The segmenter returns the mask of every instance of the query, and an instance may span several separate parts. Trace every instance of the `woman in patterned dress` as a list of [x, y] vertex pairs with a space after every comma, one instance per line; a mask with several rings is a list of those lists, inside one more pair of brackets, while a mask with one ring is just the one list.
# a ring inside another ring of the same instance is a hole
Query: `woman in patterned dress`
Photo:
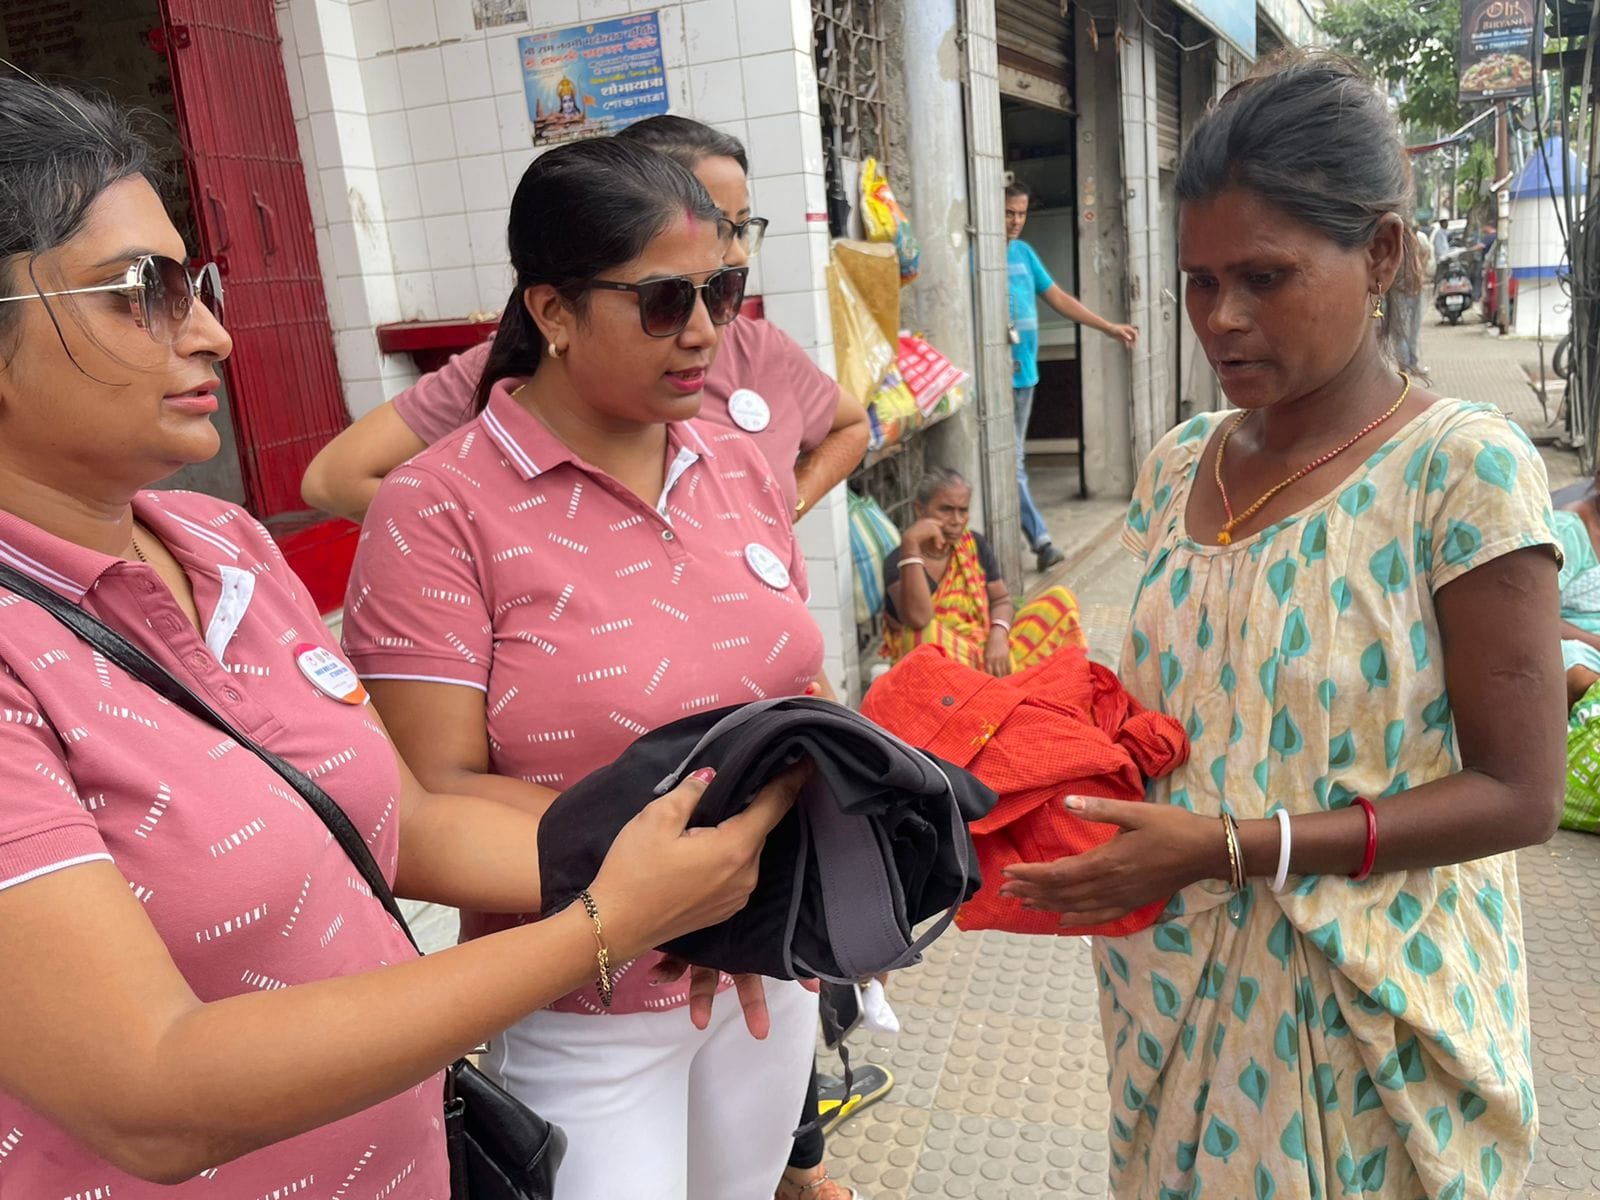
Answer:
[[[1393, 368], [1388, 296], [1416, 286], [1411, 174], [1384, 98], [1355, 64], [1327, 54], [1285, 58], [1232, 89], [1196, 129], [1179, 170], [1180, 251], [1192, 324], [1236, 412], [1204, 414], [1170, 432], [1144, 463], [1124, 537], [1143, 569], [1121, 671], [1138, 699], [1185, 722], [1194, 748], [1186, 766], [1151, 787], [1148, 805], [1087, 800], [1082, 815], [1124, 828], [1109, 845], [1071, 860], [1013, 868], [1005, 892], [1086, 925], [1170, 894], [1164, 918], [1147, 932], [1094, 944], [1110, 1070], [1112, 1187], [1118, 1197], [1511, 1197], [1519, 1193], [1537, 1133], [1515, 849], [1547, 840], [1556, 826], [1562, 767], [1557, 561], [1543, 467], [1528, 441], [1497, 409], [1434, 396]], [[1233, 886], [1227, 819], [1236, 817], [1242, 886]]]

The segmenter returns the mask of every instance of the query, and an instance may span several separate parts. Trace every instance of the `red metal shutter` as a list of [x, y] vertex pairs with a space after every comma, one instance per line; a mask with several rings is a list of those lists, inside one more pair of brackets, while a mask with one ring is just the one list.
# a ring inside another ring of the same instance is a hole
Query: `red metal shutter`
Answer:
[[263, 518], [305, 509], [299, 493], [302, 473], [318, 449], [347, 424], [304, 177], [285, 76], [273, 0], [165, 0], [165, 35], [202, 253], [223, 265], [228, 327], [235, 347], [225, 369], [251, 510]]

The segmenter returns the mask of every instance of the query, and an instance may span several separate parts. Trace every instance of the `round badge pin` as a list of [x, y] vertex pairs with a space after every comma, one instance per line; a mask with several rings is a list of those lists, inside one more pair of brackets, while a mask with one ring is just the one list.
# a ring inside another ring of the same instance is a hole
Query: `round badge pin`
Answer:
[[355, 672], [342, 660], [326, 648], [308, 643], [300, 643], [295, 648], [294, 653], [297, 666], [303, 675], [320, 691], [332, 698], [349, 705], [361, 705], [367, 703], [368, 695]]
[[753, 542], [747, 545], [744, 552], [747, 564], [755, 575], [764, 583], [775, 590], [785, 590], [790, 584], [791, 580], [790, 573], [785, 563], [767, 546], [758, 542]]
[[739, 388], [730, 395], [728, 405], [730, 416], [738, 427], [747, 432], [760, 432], [768, 427], [771, 417], [770, 407], [760, 394], [748, 388]]

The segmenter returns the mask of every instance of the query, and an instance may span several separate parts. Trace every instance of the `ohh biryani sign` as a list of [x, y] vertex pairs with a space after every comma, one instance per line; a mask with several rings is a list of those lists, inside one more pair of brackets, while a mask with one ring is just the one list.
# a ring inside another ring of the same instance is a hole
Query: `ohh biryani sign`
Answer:
[[1532, 95], [1543, 28], [1543, 0], [1463, 0], [1459, 93], [1460, 101], [1494, 100]]

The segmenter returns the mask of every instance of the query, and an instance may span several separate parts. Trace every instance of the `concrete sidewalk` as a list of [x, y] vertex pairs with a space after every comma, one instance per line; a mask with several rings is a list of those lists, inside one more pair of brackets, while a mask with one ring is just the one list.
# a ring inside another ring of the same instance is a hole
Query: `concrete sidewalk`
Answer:
[[[830, 1139], [828, 1160], [834, 1173], [875, 1200], [939, 1197], [1015, 1200], [1107, 1196], [1108, 1116], [1095, 986], [1083, 941], [954, 932], [934, 944], [923, 966], [894, 975], [889, 994], [905, 1028], [899, 1036], [852, 1039], [861, 1058], [890, 1067], [898, 1082], [889, 1097], [844, 1124]], [[1525, 1195], [1530, 1200], [1600, 1200], [1600, 838], [1562, 832], [1549, 844], [1519, 854], [1541, 1120], [1541, 1146]], [[1030, 482], [1069, 563], [1048, 575], [1076, 592], [1094, 658], [1115, 664], [1138, 574], [1117, 540], [1124, 500], [1074, 501], [1078, 477], [1070, 462], [1029, 461]], [[1486, 337], [1480, 326], [1439, 327], [1426, 318], [1422, 351], [1438, 392], [1497, 404], [1535, 434], [1544, 414], [1521, 366], [1528, 345]], [[1578, 478], [1575, 455], [1543, 447], [1553, 487]]]

